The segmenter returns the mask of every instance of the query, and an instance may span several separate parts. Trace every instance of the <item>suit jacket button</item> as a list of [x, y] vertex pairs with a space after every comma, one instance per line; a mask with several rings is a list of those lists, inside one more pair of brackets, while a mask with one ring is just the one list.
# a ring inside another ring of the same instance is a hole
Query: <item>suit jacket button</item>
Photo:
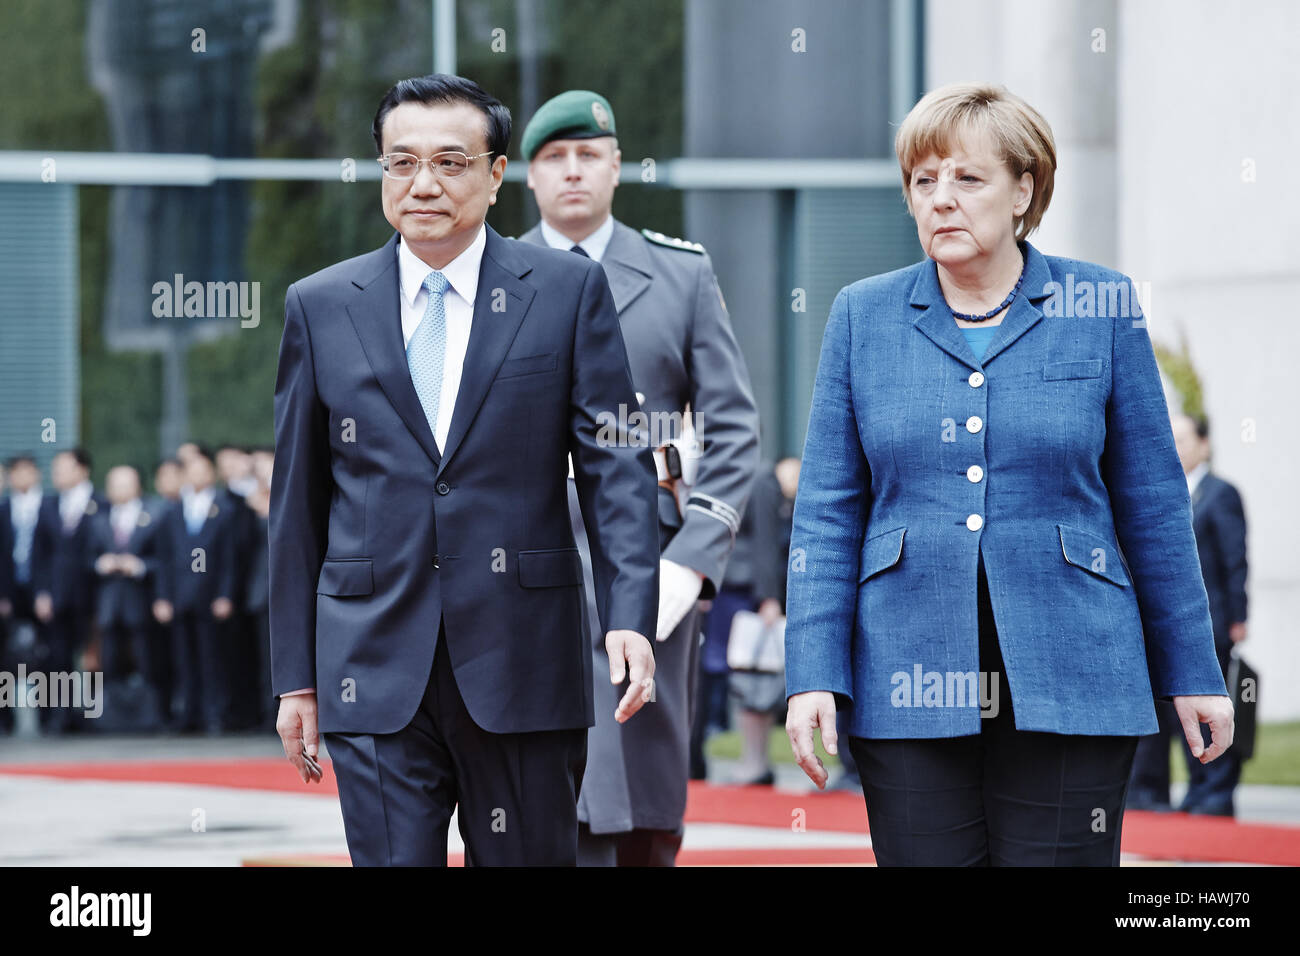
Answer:
[[978, 388], [984, 383], [984, 375], [978, 371], [973, 371], [968, 378], [969, 385], [973, 388]]
[[966, 520], [966, 525], [970, 531], [979, 531], [983, 524], [983, 519], [981, 515], [977, 514], [970, 514]]
[[435, 568], [440, 568], [439, 559], [439, 555], [433, 555], [432, 566]]
[[441, 495], [447, 495], [451, 490], [449, 485], [444, 481], [439, 481], [436, 487], [437, 493]]

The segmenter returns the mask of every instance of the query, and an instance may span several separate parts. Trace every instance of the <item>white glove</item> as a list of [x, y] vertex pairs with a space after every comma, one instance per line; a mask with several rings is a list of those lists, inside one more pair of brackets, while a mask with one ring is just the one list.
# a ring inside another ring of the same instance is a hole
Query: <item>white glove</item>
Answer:
[[660, 559], [658, 618], [656, 640], [661, 642], [667, 639], [695, 604], [702, 590], [704, 574], [666, 559]]

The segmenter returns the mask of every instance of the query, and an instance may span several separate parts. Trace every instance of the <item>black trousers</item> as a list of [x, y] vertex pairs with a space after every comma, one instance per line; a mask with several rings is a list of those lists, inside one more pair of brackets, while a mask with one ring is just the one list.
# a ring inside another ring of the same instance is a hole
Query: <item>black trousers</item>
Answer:
[[177, 729], [186, 732], [203, 729], [210, 733], [219, 733], [230, 729], [231, 698], [230, 681], [223, 645], [226, 633], [225, 622], [215, 619], [208, 609], [177, 611], [172, 623], [173, 692], [180, 697], [172, 709]]
[[849, 745], [863, 784], [873, 849], [879, 865], [1044, 866], [1118, 866], [1122, 817], [1137, 737], [1070, 735], [1017, 730], [981, 557], [979, 568], [980, 670], [997, 675], [998, 715], [983, 720], [980, 734], [950, 738], [883, 740], [849, 737]]
[[384, 735], [329, 733], [323, 735], [337, 778], [349, 852], [354, 866], [446, 866], [449, 820], [458, 806], [458, 826], [466, 847], [466, 865], [577, 865], [577, 797], [586, 763], [587, 728], [495, 735], [476, 725], [461, 698], [441, 633], [426, 692], [412, 721], [400, 731]]

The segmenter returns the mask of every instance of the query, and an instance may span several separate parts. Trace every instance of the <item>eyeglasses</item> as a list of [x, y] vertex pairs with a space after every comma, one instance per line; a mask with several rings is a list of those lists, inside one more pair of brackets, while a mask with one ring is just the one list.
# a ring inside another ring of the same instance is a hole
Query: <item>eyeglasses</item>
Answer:
[[457, 151], [444, 151], [423, 160], [412, 154], [401, 152], [390, 153], [378, 158], [385, 175], [391, 178], [401, 180], [409, 180], [417, 175], [422, 164], [428, 162], [431, 172], [442, 178], [452, 178], [462, 175], [474, 159], [492, 155], [490, 151], [471, 156]]

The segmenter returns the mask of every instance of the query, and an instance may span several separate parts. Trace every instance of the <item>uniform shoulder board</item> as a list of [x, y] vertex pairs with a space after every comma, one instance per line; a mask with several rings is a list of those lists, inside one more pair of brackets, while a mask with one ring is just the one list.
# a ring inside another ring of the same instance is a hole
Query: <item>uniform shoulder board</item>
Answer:
[[671, 248], [703, 254], [705, 250], [701, 244], [675, 237], [671, 237], [659, 232], [648, 229], [642, 229], [641, 233], [648, 241]]

